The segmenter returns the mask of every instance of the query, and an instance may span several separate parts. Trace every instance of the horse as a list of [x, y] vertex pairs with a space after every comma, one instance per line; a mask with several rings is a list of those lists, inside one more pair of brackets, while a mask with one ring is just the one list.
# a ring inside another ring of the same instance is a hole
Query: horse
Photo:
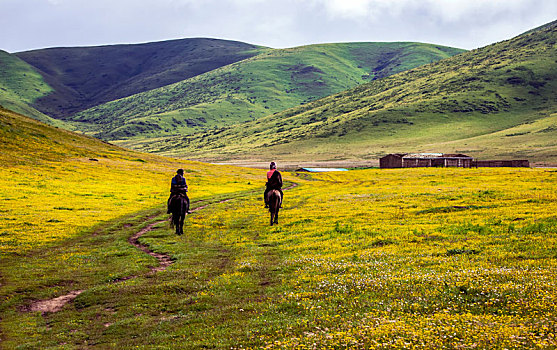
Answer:
[[181, 195], [174, 195], [171, 199], [170, 206], [170, 210], [172, 214], [171, 226], [176, 228], [176, 235], [183, 235], [183, 227], [184, 221], [186, 214], [189, 210], [189, 205], [188, 200], [185, 196]]
[[273, 224], [278, 224], [278, 213], [280, 208], [281, 198], [280, 192], [277, 190], [272, 190], [268, 192], [267, 196], [269, 208], [270, 216], [270, 225], [273, 226]]

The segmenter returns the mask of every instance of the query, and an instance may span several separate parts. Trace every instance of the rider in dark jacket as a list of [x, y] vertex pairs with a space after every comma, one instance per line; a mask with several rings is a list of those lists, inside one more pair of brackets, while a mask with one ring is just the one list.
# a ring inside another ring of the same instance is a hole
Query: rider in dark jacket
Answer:
[[[167, 202], [167, 213], [170, 213], [170, 204], [172, 197], [177, 196], [184, 196], [188, 203], [188, 209], [190, 202], [188, 195], [187, 197], [188, 187], [186, 181], [183, 175], [184, 173], [183, 169], [177, 169], [177, 175], [172, 178], [171, 183], [170, 196]], [[189, 210], [188, 213], [192, 213]]]
[[282, 177], [281, 173], [277, 170], [276, 163], [271, 161], [270, 165], [270, 169], [267, 173], [267, 178], [266, 189], [264, 193], [265, 208], [268, 208], [267, 195], [271, 190], [277, 190], [281, 193], [281, 198], [280, 207], [282, 207], [283, 197], [282, 185], [283, 185]]

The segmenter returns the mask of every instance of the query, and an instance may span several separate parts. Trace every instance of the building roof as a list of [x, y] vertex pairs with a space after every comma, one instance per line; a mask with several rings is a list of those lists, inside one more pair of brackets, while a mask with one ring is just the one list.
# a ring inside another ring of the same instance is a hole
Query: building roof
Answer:
[[303, 167], [305, 168], [300, 168], [295, 171], [299, 171], [316, 172], [322, 172], [339, 171], [348, 171], [348, 169], [342, 168], [307, 168]]
[[446, 158], [463, 158], [472, 159], [472, 157], [462, 154], [454, 154], [432, 153], [411, 153], [405, 154], [398, 153], [394, 154], [390, 154], [386, 156], [394, 156], [399, 158], [414, 159], [425, 159]]

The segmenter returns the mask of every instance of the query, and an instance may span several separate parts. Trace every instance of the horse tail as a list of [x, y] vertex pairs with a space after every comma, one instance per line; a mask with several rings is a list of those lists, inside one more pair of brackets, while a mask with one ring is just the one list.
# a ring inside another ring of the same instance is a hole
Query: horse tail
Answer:
[[271, 226], [276, 223], [278, 223], [278, 214], [281, 200], [281, 196], [279, 191], [277, 190], [273, 190], [269, 192], [268, 196], [268, 200], [270, 216], [270, 222]]
[[271, 190], [268, 194], [268, 200], [269, 208], [269, 212], [274, 212], [277, 207], [278, 209], [278, 207], [280, 203], [280, 193], [276, 190]]

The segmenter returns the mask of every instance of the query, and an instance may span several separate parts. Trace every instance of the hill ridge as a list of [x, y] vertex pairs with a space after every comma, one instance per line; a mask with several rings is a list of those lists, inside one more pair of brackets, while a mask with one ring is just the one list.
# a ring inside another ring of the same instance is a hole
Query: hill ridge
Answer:
[[265, 48], [237, 41], [206, 38], [191, 38], [135, 44], [122, 44], [95, 46], [50, 48], [19, 52], [14, 54], [34, 67], [56, 91], [35, 102], [35, 108], [56, 118], [64, 118], [78, 111], [109, 101], [170, 84], [252, 56]]
[[426, 151], [469, 153], [476, 156], [529, 158], [535, 160], [557, 160], [557, 128], [554, 123], [557, 110], [557, 100], [553, 93], [557, 90], [557, 25], [546, 28], [368, 83], [258, 120], [231, 127], [215, 129], [209, 132], [163, 140], [139, 142], [129, 141], [120, 144], [162, 154], [214, 161], [224, 161], [232, 159], [305, 158], [326, 160], [357, 159], [375, 159], [389, 152]]
[[102, 138], [112, 140], [133, 137], [160, 136], [165, 134], [198, 132], [207, 128], [255, 119], [344, 90], [362, 83], [457, 54], [464, 50], [436, 45], [407, 42], [395, 43], [352, 43], [316, 44], [284, 49], [270, 49], [248, 58], [186, 80], [101, 105], [79, 113], [72, 118], [85, 131]]

